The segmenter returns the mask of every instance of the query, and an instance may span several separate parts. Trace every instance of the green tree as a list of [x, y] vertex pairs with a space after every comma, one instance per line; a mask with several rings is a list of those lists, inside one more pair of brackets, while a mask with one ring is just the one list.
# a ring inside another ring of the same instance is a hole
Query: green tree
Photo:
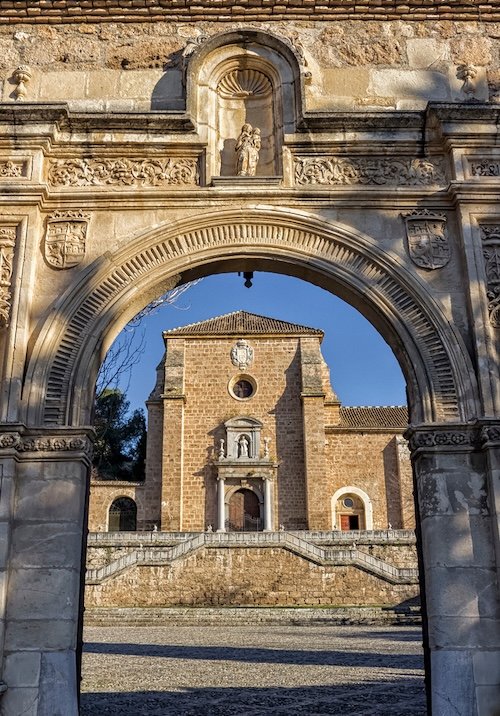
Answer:
[[116, 388], [106, 388], [95, 397], [94, 428], [96, 432], [93, 461], [94, 475], [101, 479], [135, 480], [139, 481], [144, 479], [145, 454], [146, 446], [146, 426], [144, 412], [138, 409], [129, 414], [130, 403], [126, 399], [126, 395]]

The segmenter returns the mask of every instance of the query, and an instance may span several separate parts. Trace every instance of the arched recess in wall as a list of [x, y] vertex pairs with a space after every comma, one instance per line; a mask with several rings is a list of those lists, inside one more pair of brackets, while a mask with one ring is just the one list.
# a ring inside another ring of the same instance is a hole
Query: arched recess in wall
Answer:
[[132, 498], [125, 496], [114, 499], [109, 508], [108, 513], [108, 532], [125, 531], [135, 531], [137, 528], [137, 506], [135, 502]]
[[338, 530], [341, 529], [341, 525], [339, 524], [338, 501], [342, 498], [352, 495], [358, 497], [363, 505], [364, 515], [364, 525], [359, 527], [360, 529], [373, 530], [373, 508], [371, 500], [367, 494], [362, 490], [354, 486], [348, 485], [337, 490], [334, 494], [331, 499], [332, 525], [332, 529]]
[[187, 86], [187, 108], [201, 136], [207, 138], [207, 180], [214, 176], [230, 176], [236, 174], [236, 140], [243, 124], [247, 123], [260, 130], [262, 142], [257, 172], [261, 176], [282, 175], [282, 139], [284, 133], [293, 133], [302, 115], [303, 79], [300, 55], [291, 43], [268, 32], [252, 29], [219, 34], [202, 43], [189, 60], [186, 80]]
[[392, 348], [399, 361], [407, 382], [411, 423], [455, 422], [471, 420], [475, 416], [477, 388], [471, 363], [460, 336], [429, 295], [424, 282], [409, 273], [396, 258], [379, 248], [376, 241], [346, 226], [331, 223], [310, 214], [266, 207], [213, 213], [158, 227], [136, 239], [120, 252], [100, 259], [75, 276], [74, 283], [51, 308], [40, 324], [29, 360], [23, 394], [23, 417], [26, 425], [73, 426], [90, 424], [94, 381], [103, 356], [122, 327], [153, 298], [177, 284], [200, 276], [233, 271], [260, 270], [291, 275], [311, 282], [341, 297], [357, 308], [375, 326]]

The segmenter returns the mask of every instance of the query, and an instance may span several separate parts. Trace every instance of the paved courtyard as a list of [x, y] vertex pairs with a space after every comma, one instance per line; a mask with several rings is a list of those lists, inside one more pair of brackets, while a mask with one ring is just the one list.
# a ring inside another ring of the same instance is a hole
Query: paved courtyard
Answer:
[[345, 716], [421, 716], [425, 713], [421, 632], [416, 627], [393, 627], [283, 626], [278, 626], [119, 628], [88, 627], [85, 631], [81, 716], [258, 716], [266, 714], [277, 716], [341, 714]]

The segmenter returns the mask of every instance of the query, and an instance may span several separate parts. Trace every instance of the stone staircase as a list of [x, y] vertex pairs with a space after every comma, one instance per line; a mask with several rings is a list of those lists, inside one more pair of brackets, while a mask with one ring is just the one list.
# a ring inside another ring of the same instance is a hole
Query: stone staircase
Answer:
[[414, 568], [400, 568], [368, 554], [357, 548], [355, 543], [351, 546], [322, 546], [293, 532], [285, 532], [219, 533], [191, 533], [184, 540], [165, 546], [158, 542], [155, 546], [149, 545], [145, 547], [139, 542], [137, 547], [133, 546], [130, 552], [102, 567], [86, 571], [86, 584], [97, 585], [122, 573], [137, 565], [165, 565], [185, 558], [202, 548], [240, 547], [281, 548], [315, 564], [323, 566], [353, 566], [392, 584], [418, 584], [418, 570]]

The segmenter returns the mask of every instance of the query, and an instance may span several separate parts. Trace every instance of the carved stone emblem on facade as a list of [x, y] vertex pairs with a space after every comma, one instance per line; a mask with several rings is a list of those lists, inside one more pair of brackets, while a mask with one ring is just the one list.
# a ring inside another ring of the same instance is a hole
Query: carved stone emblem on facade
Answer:
[[16, 226], [0, 226], [0, 328], [9, 326], [9, 320], [11, 305], [11, 286], [16, 230]]
[[500, 177], [500, 160], [496, 160], [489, 158], [483, 158], [475, 160], [469, 160], [470, 174], [475, 177]]
[[500, 328], [500, 225], [484, 225], [480, 226], [483, 249], [487, 287], [488, 309], [490, 321], [493, 327]]
[[81, 262], [85, 255], [86, 237], [90, 215], [80, 211], [73, 211], [69, 212], [56, 212], [48, 219], [44, 245], [44, 253], [46, 261], [54, 268], [63, 269], [74, 267]]
[[457, 78], [463, 82], [461, 89], [461, 91], [469, 101], [473, 99], [476, 90], [473, 81], [477, 74], [477, 69], [471, 64], [466, 63], [458, 65], [456, 73]]
[[241, 370], [247, 369], [252, 363], [254, 356], [254, 350], [245, 339], [239, 339], [231, 351], [231, 360], [233, 364]]
[[13, 74], [13, 78], [16, 84], [13, 94], [16, 101], [21, 101], [25, 100], [27, 93], [27, 89], [26, 84], [30, 81], [32, 77], [32, 73], [30, 68], [26, 65], [22, 65], [17, 68]]
[[409, 214], [403, 215], [405, 221], [409, 255], [413, 262], [419, 267], [431, 270], [444, 267], [450, 259], [451, 251], [446, 229], [446, 216], [426, 210], [421, 211], [417, 210]]

